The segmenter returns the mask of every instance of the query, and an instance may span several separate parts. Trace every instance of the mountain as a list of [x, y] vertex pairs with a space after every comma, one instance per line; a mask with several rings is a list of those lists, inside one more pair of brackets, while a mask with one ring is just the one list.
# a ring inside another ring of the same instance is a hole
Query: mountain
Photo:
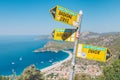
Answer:
[[34, 39], [37, 40], [42, 40], [40, 39], [45, 40], [47, 39], [47, 40], [51, 39], [51, 36], [49, 35], [41, 35], [39, 36], [38, 36]]
[[93, 38], [97, 38], [101, 35], [100, 34], [92, 32], [82, 32], [80, 35], [80, 37], [85, 38], [83, 39]]
[[[117, 54], [120, 53], [120, 32], [116, 32], [104, 33], [100, 33], [88, 32], [84, 32], [80, 34], [80, 38], [79, 43], [86, 44], [94, 45], [97, 46], [101, 46], [111, 48], [109, 49], [113, 52], [111, 53], [114, 53], [116, 57], [120, 56]], [[58, 51], [64, 49], [70, 49], [74, 47], [74, 43], [72, 42], [57, 41], [52, 41], [50, 42], [49, 42], [42, 48], [35, 50], [35, 52], [44, 51], [48, 50], [48, 51], [52, 50], [50, 51], [54, 50], [52, 51]], [[51, 39], [49, 35], [43, 35], [45, 36], [40, 36], [35, 39]]]

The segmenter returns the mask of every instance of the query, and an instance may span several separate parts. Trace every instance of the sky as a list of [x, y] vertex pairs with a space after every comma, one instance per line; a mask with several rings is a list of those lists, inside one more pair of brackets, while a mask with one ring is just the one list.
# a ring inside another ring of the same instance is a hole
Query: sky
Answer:
[[83, 11], [83, 14], [81, 26], [81, 32], [88, 31], [100, 33], [111, 32], [120, 32], [120, 0], [0, 0], [0, 35], [47, 35], [45, 34], [49, 35], [52, 32], [54, 28], [75, 28], [72, 26], [70, 26], [54, 20], [49, 11], [49, 10], [57, 5], [59, 5], [69, 9], [73, 11], [78, 12], [81, 10]]

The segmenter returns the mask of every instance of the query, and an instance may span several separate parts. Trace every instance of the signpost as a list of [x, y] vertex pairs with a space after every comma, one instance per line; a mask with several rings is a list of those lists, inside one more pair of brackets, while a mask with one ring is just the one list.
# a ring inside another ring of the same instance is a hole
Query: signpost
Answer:
[[82, 11], [79, 11], [79, 15], [77, 21], [79, 27], [77, 27], [77, 33], [76, 38], [77, 38], [75, 42], [73, 53], [72, 59], [70, 72], [69, 79], [70, 80], [74, 80], [74, 73], [75, 67], [76, 57], [75, 53], [76, 55], [77, 46], [79, 42], [79, 39], [80, 35], [79, 35], [81, 27], [82, 15], [83, 14]]
[[71, 42], [75, 42], [76, 38], [76, 29], [72, 29], [60, 28], [55, 28], [52, 33], [52, 36], [54, 40], [67, 41]]
[[78, 44], [77, 49], [76, 56], [82, 58], [94, 60], [105, 62], [106, 62], [110, 59], [112, 55], [108, 48], [102, 47], [94, 46], [83, 44]]
[[84, 44], [79, 44], [79, 37], [80, 37], [79, 35], [81, 26], [82, 14], [83, 14], [81, 10], [79, 13], [79, 14], [68, 9], [61, 6], [58, 6], [57, 4], [57, 6], [51, 9], [50, 12], [55, 20], [58, 21], [65, 23], [69, 25], [74, 26], [75, 29], [58, 28], [55, 28], [52, 33], [52, 36], [54, 40], [66, 41], [75, 42], [72, 58], [70, 73], [69, 80], [74, 80], [74, 72], [75, 68], [76, 56], [82, 58], [94, 60], [106, 62], [110, 59], [112, 55], [108, 48], [100, 47], [96, 46], [92, 46]]
[[57, 6], [51, 9], [50, 12], [55, 20], [58, 21], [65, 23], [72, 26], [76, 25], [75, 28], [76, 27], [80, 27], [78, 25], [77, 25], [76, 26], [77, 19], [77, 17], [80, 15], [78, 13], [74, 12], [73, 11], [68, 9], [61, 6], [58, 6], [57, 4]]
[[57, 4], [57, 6], [51, 9], [50, 12], [55, 20], [58, 21], [62, 22], [75, 27], [74, 31], [73, 29], [54, 29], [53, 33], [52, 31], [52, 36], [54, 40], [58, 40], [67, 41], [75, 42], [73, 53], [71, 65], [70, 76], [69, 75], [69, 80], [74, 80], [74, 72], [75, 66], [76, 54], [75, 56], [76, 52], [76, 49], [79, 41], [79, 37], [81, 36], [77, 35], [80, 33], [81, 22], [82, 18], [82, 11], [79, 12], [79, 14], [61, 6], [58, 6]]

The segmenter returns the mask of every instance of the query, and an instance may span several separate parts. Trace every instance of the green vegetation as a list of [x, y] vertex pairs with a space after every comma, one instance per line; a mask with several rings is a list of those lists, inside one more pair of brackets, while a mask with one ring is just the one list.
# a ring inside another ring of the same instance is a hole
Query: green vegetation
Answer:
[[42, 73], [41, 73], [39, 69], [38, 71], [34, 65], [30, 65], [32, 66], [27, 67], [20, 76], [16, 77], [16, 80], [44, 80]]
[[0, 80], [9, 80], [9, 77], [0, 76]]
[[104, 80], [120, 80], [120, 59], [116, 60], [109, 66], [106, 66], [103, 70], [104, 76]]

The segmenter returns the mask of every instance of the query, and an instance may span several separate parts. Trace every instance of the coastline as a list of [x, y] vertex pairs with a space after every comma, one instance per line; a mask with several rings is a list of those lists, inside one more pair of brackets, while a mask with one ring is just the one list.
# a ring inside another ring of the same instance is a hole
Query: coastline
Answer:
[[[10, 80], [14, 78], [15, 76], [17, 80], [22, 78], [23, 77], [37, 75], [35, 74], [39, 75], [37, 74], [41, 75], [41, 71], [43, 75], [44, 73], [44, 76], [50, 73], [53, 69], [57, 69], [58, 68], [63, 64], [68, 61], [71, 60], [72, 56], [72, 52], [70, 51], [62, 50], [62, 52], [64, 52], [68, 54], [68, 57], [58, 62], [55, 62], [55, 64], [52, 64], [52, 65], [42, 69], [36, 68], [37, 67], [33, 64], [25, 68], [21, 74], [19, 75], [15, 75], [17, 74], [13, 75], [13, 74], [8, 76], [3, 76], [1, 77], [7, 78], [11, 79]], [[31, 74], [28, 74], [29, 71]], [[27, 73], [26, 74], [26, 72], [27, 72]]]
[[54, 64], [45, 68], [39, 70], [44, 73], [45, 73], [53, 69], [58, 67], [65, 62], [66, 62], [72, 58], [72, 52], [71, 51], [61, 50], [64, 52], [69, 54], [69, 56], [65, 59], [59, 62], [57, 62]]
[[[72, 58], [72, 52], [71, 51], [61, 50], [63, 52], [67, 53], [68, 55], [69, 56], [64, 59], [60, 61], [58, 61], [49, 66], [42, 69], [36, 68], [37, 69], [44, 73], [45, 73], [52, 70], [53, 69], [58, 67], [65, 62], [66, 62]], [[30, 66], [28, 66], [25, 68], [24, 69], [23, 71], [21, 71], [23, 72], [18, 75], [16, 74], [14, 75], [19, 76], [22, 74], [23, 74], [24, 71], [25, 70], [29, 69], [27, 68], [30, 67], [31, 67], [32, 63]], [[5, 75], [7, 76], [4, 75], [0, 75], [6, 77], [10, 77], [14, 74], [10, 74], [11, 75]], [[33, 63], [33, 65], [34, 65], [34, 64]]]

